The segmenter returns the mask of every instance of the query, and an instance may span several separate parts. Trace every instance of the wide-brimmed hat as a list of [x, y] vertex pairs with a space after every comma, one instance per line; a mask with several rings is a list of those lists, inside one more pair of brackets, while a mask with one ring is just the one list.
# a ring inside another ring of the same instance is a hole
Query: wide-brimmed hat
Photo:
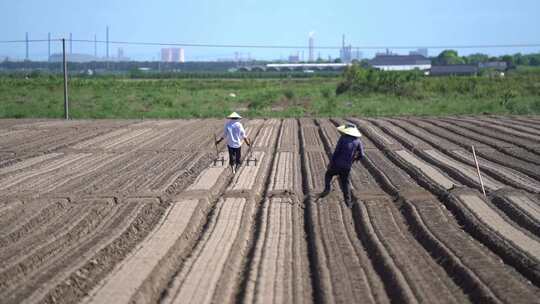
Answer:
[[362, 136], [362, 135], [354, 124], [345, 124], [347, 125], [342, 125], [338, 127], [337, 126], [338, 131], [344, 134], [358, 138]]
[[228, 117], [227, 115], [227, 118], [232, 119], [239, 119], [243, 118], [236, 112], [231, 113]]

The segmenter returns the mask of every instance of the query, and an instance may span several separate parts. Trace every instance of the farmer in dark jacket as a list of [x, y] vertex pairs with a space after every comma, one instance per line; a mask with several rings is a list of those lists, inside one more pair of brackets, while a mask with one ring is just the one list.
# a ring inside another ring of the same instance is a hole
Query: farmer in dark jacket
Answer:
[[331, 181], [334, 175], [338, 175], [341, 188], [343, 192], [345, 203], [349, 208], [352, 207], [351, 196], [349, 188], [349, 177], [351, 168], [354, 161], [358, 161], [364, 157], [364, 152], [362, 144], [359, 139], [362, 135], [354, 124], [348, 124], [337, 127], [338, 131], [342, 134], [336, 146], [325, 175], [325, 190], [319, 195], [322, 197], [327, 196], [331, 189]]

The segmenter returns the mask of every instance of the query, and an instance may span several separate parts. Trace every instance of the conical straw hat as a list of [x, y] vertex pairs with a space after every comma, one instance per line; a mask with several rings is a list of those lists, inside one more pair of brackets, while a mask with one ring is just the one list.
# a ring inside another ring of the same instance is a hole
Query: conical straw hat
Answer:
[[359, 138], [359, 137], [363, 136], [362, 135], [359, 131], [355, 125], [351, 124], [346, 124], [348, 125], [342, 125], [338, 127], [337, 126], [338, 131], [344, 134]]
[[236, 112], [231, 113], [228, 117], [227, 115], [227, 118], [234, 119], [238, 119], [243, 118]]

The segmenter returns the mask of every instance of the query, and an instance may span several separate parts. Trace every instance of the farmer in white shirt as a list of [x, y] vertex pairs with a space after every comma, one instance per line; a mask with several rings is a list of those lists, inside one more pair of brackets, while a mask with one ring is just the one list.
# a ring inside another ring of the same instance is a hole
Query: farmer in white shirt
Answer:
[[251, 146], [250, 142], [245, 133], [243, 126], [240, 121], [241, 117], [238, 113], [234, 112], [228, 116], [228, 120], [224, 127], [224, 135], [215, 142], [218, 144], [225, 138], [227, 139], [227, 144], [229, 155], [229, 163], [231, 167], [233, 174], [237, 172], [236, 171], [241, 164], [241, 146], [244, 140], [248, 146]]

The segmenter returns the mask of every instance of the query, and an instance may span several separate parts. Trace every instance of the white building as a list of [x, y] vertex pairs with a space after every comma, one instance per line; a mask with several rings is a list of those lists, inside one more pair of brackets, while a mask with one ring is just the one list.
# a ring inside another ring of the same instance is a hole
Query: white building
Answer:
[[389, 71], [405, 71], [418, 69], [419, 70], [427, 70], [431, 69], [431, 60], [421, 55], [405, 55], [383, 54], [378, 54], [375, 58], [370, 61], [370, 65], [375, 68], [380, 70]]

